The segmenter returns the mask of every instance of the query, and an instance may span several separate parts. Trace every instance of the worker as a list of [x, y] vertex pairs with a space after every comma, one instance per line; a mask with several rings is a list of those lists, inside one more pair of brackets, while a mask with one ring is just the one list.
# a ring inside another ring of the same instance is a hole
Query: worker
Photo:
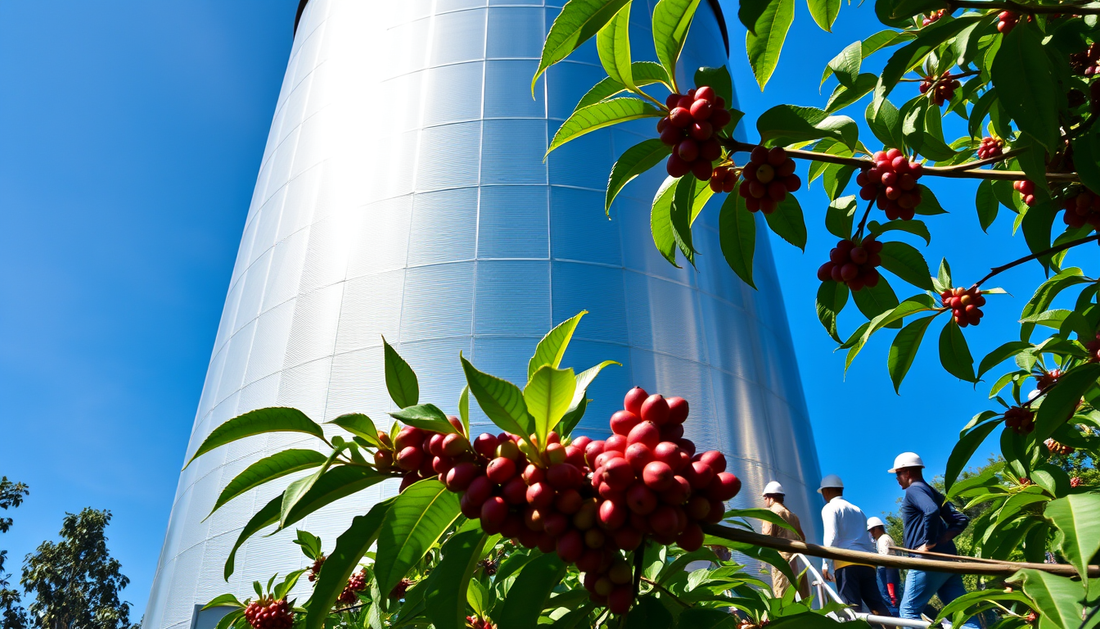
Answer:
[[[771, 481], [765, 487], [762, 497], [767, 508], [776, 514], [794, 530], [790, 530], [772, 522], [765, 521], [762, 530], [763, 534], [779, 538], [805, 541], [805, 536], [798, 517], [784, 505], [785, 492], [781, 484], [776, 481]], [[787, 576], [778, 568], [774, 566], [771, 569], [772, 588], [776, 598], [782, 598], [784, 594], [791, 584]], [[780, 552], [782, 558], [790, 563], [791, 570], [796, 576], [803, 571], [792, 557], [792, 553]], [[808, 600], [810, 594], [807, 579], [800, 578], [798, 593], [802, 600]]]
[[[823, 478], [818, 492], [824, 497], [826, 504], [822, 510], [824, 545], [841, 549], [875, 553], [874, 548], [867, 534], [867, 519], [862, 510], [843, 499], [844, 484], [838, 476], [830, 474]], [[830, 568], [834, 561], [827, 559], [823, 563], [822, 576], [827, 581], [837, 581], [839, 596], [848, 604], [857, 608], [863, 605], [873, 614], [881, 616], [892, 616], [879, 591], [875, 571], [872, 566], [848, 561], [836, 560], [834, 568]]]
[[[898, 568], [879, 566], [876, 571], [880, 593], [893, 615], [898, 615], [899, 596], [901, 588], [900, 573]], [[888, 556], [897, 554], [892, 548], [896, 545], [891, 536], [886, 533], [884, 521], [877, 517], [871, 517], [867, 519], [868, 532], [875, 543], [877, 551], [880, 555]]]
[[[904, 547], [921, 553], [930, 552], [946, 555], [957, 555], [957, 550], [952, 540], [968, 526], [969, 518], [955, 509], [953, 505], [923, 479], [924, 464], [920, 456], [912, 452], [905, 452], [897, 456], [889, 473], [895, 474], [898, 483], [905, 493], [901, 508], [904, 531]], [[960, 575], [943, 572], [910, 569], [907, 574], [904, 592], [899, 611], [903, 619], [920, 620], [922, 611], [934, 594], [946, 605], [965, 594], [966, 590]], [[978, 625], [972, 620], [962, 625], [965, 629], [979, 629]]]

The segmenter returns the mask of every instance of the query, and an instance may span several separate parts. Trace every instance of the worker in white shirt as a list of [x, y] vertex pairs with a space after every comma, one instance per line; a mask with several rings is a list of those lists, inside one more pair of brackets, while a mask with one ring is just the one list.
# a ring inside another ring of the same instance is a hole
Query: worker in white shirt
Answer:
[[[900, 572], [897, 568], [879, 566], [876, 571], [880, 593], [890, 609], [891, 613], [897, 615], [898, 609], [899, 595], [901, 591]], [[875, 543], [878, 554], [883, 555], [898, 555], [892, 549], [896, 544], [890, 535], [886, 533], [884, 521], [877, 517], [870, 517], [867, 521], [868, 532]]]
[[[822, 510], [824, 546], [872, 553], [876, 552], [867, 533], [867, 519], [862, 510], [843, 499], [844, 484], [837, 475], [828, 475], [823, 478], [818, 492], [827, 500]], [[826, 581], [837, 581], [839, 595], [848, 604], [858, 609], [862, 604], [874, 615], [892, 616], [879, 591], [875, 569], [869, 565], [838, 560], [834, 561], [826, 559], [823, 563], [822, 574]]]

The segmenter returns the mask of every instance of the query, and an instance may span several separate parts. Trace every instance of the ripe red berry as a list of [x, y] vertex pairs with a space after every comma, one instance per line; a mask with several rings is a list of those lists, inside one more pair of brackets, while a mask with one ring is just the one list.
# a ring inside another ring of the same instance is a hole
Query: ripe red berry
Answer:
[[1005, 144], [1003, 140], [987, 136], [983, 138], [977, 152], [979, 159], [987, 159], [1002, 156]]
[[515, 463], [512, 459], [500, 456], [490, 462], [486, 469], [486, 476], [495, 484], [502, 485], [510, 480], [516, 473], [516, 468]]
[[649, 396], [647, 392], [640, 387], [633, 387], [626, 395], [624, 399], [624, 409], [636, 416], [640, 416], [642, 405]]
[[659, 426], [667, 422], [669, 417], [669, 406], [666, 400], [661, 395], [655, 394], [648, 397], [642, 405], [640, 418], [644, 421], [651, 422]]
[[1100, 195], [1094, 193], [1087, 189], [1079, 188], [1068, 193], [1063, 199], [1064, 221], [1068, 226], [1075, 228], [1081, 228], [1087, 225], [1094, 229], [1100, 229]]
[[1029, 409], [1018, 405], [1007, 410], [1004, 415], [1005, 421], [1005, 425], [1009, 428], [1020, 434], [1026, 434], [1031, 432], [1034, 428], [1034, 413]]
[[660, 461], [653, 461], [646, 465], [642, 472], [641, 477], [646, 486], [655, 491], [660, 492], [665, 490], [672, 486], [674, 473], [669, 465]]
[[613, 414], [610, 419], [610, 428], [614, 434], [626, 436], [641, 420], [638, 415], [626, 410], [622, 410]]
[[656, 447], [661, 440], [659, 429], [656, 424], [650, 421], [643, 421], [632, 429], [627, 437], [627, 446], [639, 443], [643, 444], [651, 450]]
[[882, 244], [876, 240], [873, 234], [862, 239], [858, 245], [852, 240], [842, 240], [830, 251], [829, 260], [818, 269], [818, 279], [823, 282], [831, 280], [846, 284], [850, 290], [857, 291], [866, 286], [875, 287], [880, 279], [876, 267], [881, 264], [881, 256]]
[[642, 515], [645, 515], [651, 512], [657, 507], [658, 501], [656, 494], [644, 484], [640, 482], [636, 482], [627, 489], [625, 496], [627, 505], [632, 512]]
[[495, 534], [499, 532], [505, 521], [508, 515], [509, 509], [507, 504], [504, 499], [498, 496], [492, 496], [482, 504], [480, 515], [481, 525], [487, 534]]
[[626, 520], [628, 514], [628, 510], [622, 502], [611, 500], [606, 500], [599, 505], [598, 518], [600, 526], [606, 530], [615, 530], [622, 526]]
[[1019, 180], [1013, 183], [1013, 187], [1021, 196], [1024, 203], [1029, 207], [1033, 205], [1036, 201], [1034, 193], [1035, 191], [1035, 184], [1029, 180]]
[[980, 308], [985, 305], [986, 299], [978, 288], [965, 289], [961, 288], [946, 289], [941, 294], [941, 302], [944, 307], [952, 309], [952, 314], [955, 321], [961, 328], [970, 325], [978, 325], [984, 314]]

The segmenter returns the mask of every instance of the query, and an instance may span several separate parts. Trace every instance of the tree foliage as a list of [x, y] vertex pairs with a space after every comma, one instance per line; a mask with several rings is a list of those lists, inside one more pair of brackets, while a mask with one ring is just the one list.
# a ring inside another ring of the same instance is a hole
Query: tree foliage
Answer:
[[[7, 558], [7, 551], [0, 548], [0, 615], [2, 619], [4, 629], [23, 629], [26, 625], [26, 615], [20, 604], [21, 599], [19, 590], [13, 587], [10, 581], [11, 575], [5, 569], [5, 562]], [[0, 478], [0, 509], [6, 510], [18, 507], [29, 493], [29, 489], [24, 483], [12, 481], [5, 476]], [[2, 517], [0, 521], [0, 533], [8, 532], [13, 524], [13, 517]]]

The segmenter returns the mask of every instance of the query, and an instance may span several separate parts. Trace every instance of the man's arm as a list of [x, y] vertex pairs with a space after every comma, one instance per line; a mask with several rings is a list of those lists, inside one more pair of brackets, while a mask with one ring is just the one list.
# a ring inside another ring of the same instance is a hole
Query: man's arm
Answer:
[[769, 521], [764, 521], [762, 526], [761, 533], [768, 536], [774, 536], [777, 528], [775, 524]]
[[907, 491], [905, 500], [914, 507], [920, 514], [920, 519], [922, 526], [922, 538], [916, 541], [921, 542], [915, 550], [922, 552], [930, 551], [943, 540], [937, 539], [930, 539], [929, 535], [940, 516], [940, 505], [935, 502], [929, 494], [923, 491]]
[[[832, 546], [836, 538], [836, 512], [827, 506], [822, 509], [823, 529], [823, 546]], [[831, 580], [828, 574], [833, 564], [831, 559], [823, 559], [823, 575], [827, 580]]]

